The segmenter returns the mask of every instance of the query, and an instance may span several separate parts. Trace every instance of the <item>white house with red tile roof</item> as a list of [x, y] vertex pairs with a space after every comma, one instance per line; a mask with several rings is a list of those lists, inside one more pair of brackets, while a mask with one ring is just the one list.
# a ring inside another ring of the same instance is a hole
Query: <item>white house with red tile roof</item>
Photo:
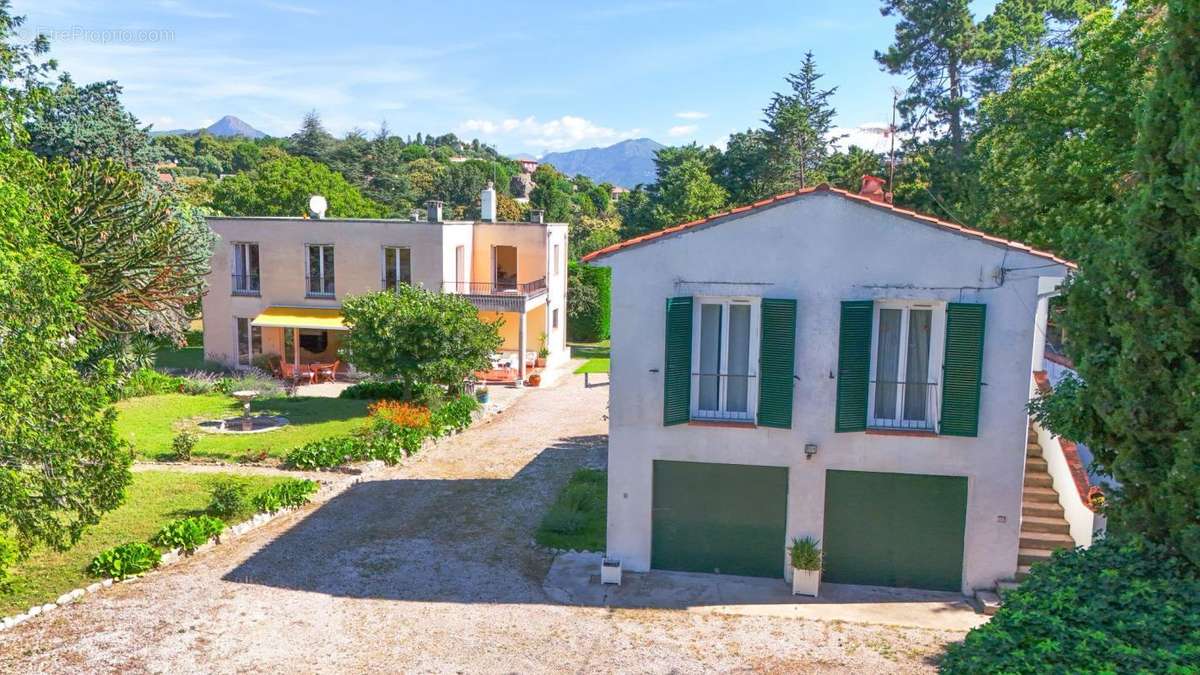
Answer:
[[1060, 501], [1078, 499], [1073, 489], [1065, 497], [1034, 444], [1026, 408], [1032, 388], [1031, 373], [1042, 368], [1047, 302], [1074, 265], [1050, 253], [893, 206], [886, 201], [821, 185], [629, 240], [592, 253], [584, 261], [613, 269], [607, 554], [635, 573], [653, 568], [791, 578], [786, 549], [793, 536], [812, 536], [823, 543], [826, 582], [970, 591], [1016, 576], [1051, 550], [1074, 543]]

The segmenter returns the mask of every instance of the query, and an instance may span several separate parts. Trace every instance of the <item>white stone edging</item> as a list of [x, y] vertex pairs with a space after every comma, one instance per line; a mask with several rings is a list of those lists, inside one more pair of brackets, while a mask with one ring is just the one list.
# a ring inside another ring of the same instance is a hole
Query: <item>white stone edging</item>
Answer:
[[338, 482], [323, 485], [304, 506], [285, 508], [273, 513], [259, 512], [247, 520], [226, 528], [223, 532], [189, 554], [178, 548], [162, 553], [158, 567], [141, 574], [131, 575], [122, 580], [106, 578], [83, 587], [74, 589], [59, 596], [55, 602], [34, 606], [22, 614], [0, 618], [0, 632], [21, 624], [35, 617], [73, 603], [85, 596], [123, 582], [132, 582], [148, 574], [237, 538], [287, 513], [299, 510], [317, 501], [317, 496], [327, 500], [354, 484], [361, 482], [368, 473], [378, 467], [368, 465], [360, 472]]

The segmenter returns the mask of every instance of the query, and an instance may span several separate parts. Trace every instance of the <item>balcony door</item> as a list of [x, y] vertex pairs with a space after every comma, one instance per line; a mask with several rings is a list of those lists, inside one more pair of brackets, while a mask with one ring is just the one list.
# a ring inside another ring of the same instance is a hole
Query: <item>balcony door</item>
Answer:
[[493, 246], [494, 275], [493, 280], [497, 291], [517, 291], [517, 250], [515, 246]]

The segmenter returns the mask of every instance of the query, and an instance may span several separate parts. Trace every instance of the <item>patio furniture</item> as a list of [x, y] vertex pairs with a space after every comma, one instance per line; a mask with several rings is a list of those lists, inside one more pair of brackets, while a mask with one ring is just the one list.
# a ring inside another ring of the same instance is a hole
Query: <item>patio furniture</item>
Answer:
[[316, 363], [312, 364], [312, 369], [316, 380], [323, 382], [336, 382], [336, 374], [341, 361], [336, 359], [332, 364], [322, 364]]
[[288, 362], [283, 362], [281, 365], [284, 379], [291, 380], [306, 380], [310, 384], [314, 383], [314, 374], [311, 369], [302, 364], [297, 371], [295, 364]]

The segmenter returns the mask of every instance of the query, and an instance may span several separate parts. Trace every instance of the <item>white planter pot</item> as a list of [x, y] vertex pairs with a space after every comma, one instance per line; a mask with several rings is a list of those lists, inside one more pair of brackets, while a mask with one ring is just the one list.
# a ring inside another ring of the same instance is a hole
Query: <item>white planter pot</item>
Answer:
[[622, 570], [621, 561], [612, 559], [606, 557], [602, 559], [601, 570], [601, 584], [614, 584], [621, 585]]
[[793, 590], [793, 595], [801, 595], [817, 597], [819, 588], [821, 572], [819, 570], [813, 571], [793, 569], [793, 578], [792, 582]]

